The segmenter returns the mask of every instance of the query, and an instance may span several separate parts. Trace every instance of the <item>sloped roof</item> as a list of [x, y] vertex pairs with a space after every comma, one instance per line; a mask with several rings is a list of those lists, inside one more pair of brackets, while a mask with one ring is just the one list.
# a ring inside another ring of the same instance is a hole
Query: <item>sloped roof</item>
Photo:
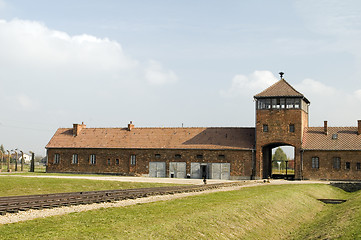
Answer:
[[73, 136], [73, 128], [59, 128], [45, 148], [115, 148], [138, 149], [228, 149], [252, 149], [255, 142], [255, 128], [215, 128], [133, 128], [129, 131], [125, 128], [83, 128], [77, 136]]
[[258, 98], [275, 97], [301, 97], [308, 103], [310, 102], [305, 98], [303, 94], [302, 94], [296, 90], [286, 81], [283, 78], [277, 82], [266, 89], [260, 93], [254, 96], [254, 98]]
[[[305, 129], [303, 140], [302, 148], [306, 150], [361, 150], [361, 135], [357, 135], [357, 127], [328, 127], [328, 134], [326, 135], [323, 127], [309, 127]], [[332, 139], [333, 134], [337, 134], [337, 139]]]

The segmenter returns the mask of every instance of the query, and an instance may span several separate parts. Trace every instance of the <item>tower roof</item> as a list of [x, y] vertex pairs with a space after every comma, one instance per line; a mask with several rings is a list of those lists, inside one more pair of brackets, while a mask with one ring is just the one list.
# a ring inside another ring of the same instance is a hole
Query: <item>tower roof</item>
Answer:
[[299, 92], [292, 87], [289, 83], [282, 78], [282, 79], [277, 82], [266, 89], [260, 93], [254, 96], [254, 98], [258, 99], [259, 98], [278, 97], [298, 97], [302, 98], [308, 103], [310, 103], [308, 99], [304, 97], [304, 95]]

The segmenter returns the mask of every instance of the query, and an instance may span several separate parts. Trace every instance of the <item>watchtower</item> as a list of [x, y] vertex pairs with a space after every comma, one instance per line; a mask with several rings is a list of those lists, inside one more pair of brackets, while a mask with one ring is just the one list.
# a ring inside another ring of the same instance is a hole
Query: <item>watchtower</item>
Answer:
[[288, 145], [294, 147], [295, 173], [295, 179], [301, 179], [301, 155], [300, 153], [304, 128], [308, 126], [308, 108], [310, 103], [308, 99], [302, 94], [296, 90], [282, 77], [283, 73], [280, 73], [282, 79], [260, 93], [254, 96], [255, 101], [256, 113], [256, 170], [255, 175], [259, 178], [266, 178], [271, 176], [272, 172], [272, 149], [276, 147]]

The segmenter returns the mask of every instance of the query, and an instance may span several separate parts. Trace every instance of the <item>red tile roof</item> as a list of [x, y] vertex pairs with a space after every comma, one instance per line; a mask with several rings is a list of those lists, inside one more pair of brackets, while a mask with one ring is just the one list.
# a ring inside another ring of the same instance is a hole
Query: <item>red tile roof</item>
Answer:
[[212, 127], [210, 128], [134, 128], [130, 131], [125, 128], [83, 128], [77, 136], [73, 136], [73, 128], [59, 128], [45, 148], [116, 148], [139, 149], [229, 149], [252, 149], [255, 142], [255, 128], [218, 128]]
[[302, 97], [308, 104], [309, 102], [304, 96], [304, 95], [299, 92], [292, 87], [288, 82], [283, 79], [282, 79], [277, 82], [260, 93], [254, 96], [254, 98], [276, 97]]
[[[302, 148], [306, 150], [361, 150], [361, 135], [357, 135], [357, 127], [328, 127], [328, 132], [327, 136], [324, 132], [324, 127], [309, 127], [305, 129]], [[337, 134], [337, 139], [333, 139], [333, 134]]]

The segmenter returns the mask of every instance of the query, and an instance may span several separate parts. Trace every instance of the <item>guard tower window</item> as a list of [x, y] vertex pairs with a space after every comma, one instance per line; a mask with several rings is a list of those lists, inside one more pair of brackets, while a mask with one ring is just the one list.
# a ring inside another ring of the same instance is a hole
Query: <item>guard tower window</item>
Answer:
[[294, 124], [290, 124], [289, 127], [289, 132], [295, 132], [295, 125]]
[[357, 162], [356, 165], [356, 170], [361, 170], [361, 163], [359, 162]]
[[263, 126], [263, 132], [268, 132], [269, 128], [268, 130], [268, 126], [269, 125], [265, 124]]
[[286, 101], [286, 108], [289, 109], [294, 108], [295, 101], [294, 100], [296, 99], [291, 98], [287, 98]]
[[162, 156], [159, 154], [155, 154], [155, 158], [160, 158]]
[[285, 100], [286, 99], [282, 98], [280, 100], [280, 106], [283, 110], [285, 107]]
[[350, 162], [346, 162], [345, 164], [345, 168], [346, 170], [350, 170], [350, 166], [351, 166]]
[[280, 103], [280, 98], [276, 98], [272, 99], [272, 108], [275, 109], [280, 109], [281, 108]]
[[181, 154], [175, 154], [175, 158], [178, 159], [182, 158], [181, 157]]
[[199, 154], [195, 157], [197, 157], [197, 159], [203, 159], [203, 155], [201, 154]]
[[300, 107], [300, 99], [296, 98], [295, 100], [294, 98], [294, 108], [299, 109]]

